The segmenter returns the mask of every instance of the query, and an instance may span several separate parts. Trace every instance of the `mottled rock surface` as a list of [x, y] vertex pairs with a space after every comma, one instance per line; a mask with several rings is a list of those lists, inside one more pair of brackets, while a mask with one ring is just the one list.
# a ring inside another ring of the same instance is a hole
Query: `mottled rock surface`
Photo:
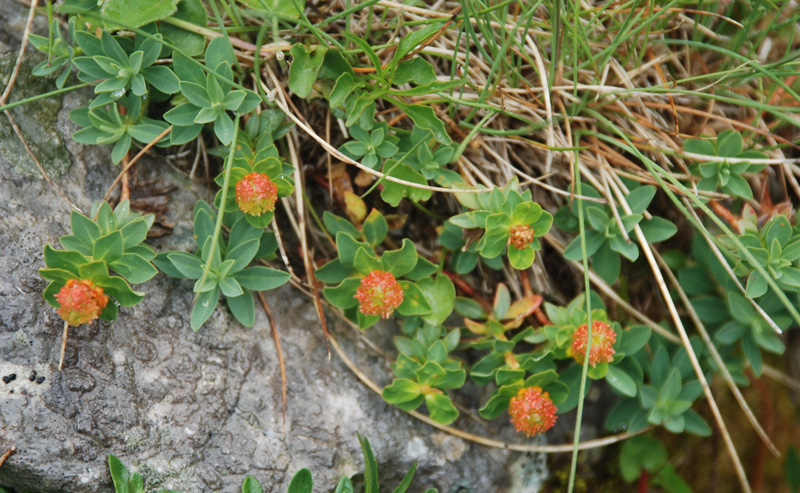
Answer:
[[[237, 491], [245, 475], [257, 476], [267, 491], [285, 491], [292, 473], [305, 466], [312, 471], [319, 491], [328, 491], [339, 477], [362, 471], [363, 463], [355, 432], [371, 439], [386, 489], [393, 488], [413, 462], [420, 462], [412, 492], [435, 486], [442, 492], [455, 491], [491, 492], [508, 490], [531, 491], [541, 478], [542, 461], [527, 456], [481, 447], [437, 430], [384, 403], [380, 397], [361, 384], [336, 356], [329, 362], [314, 307], [304, 295], [287, 286], [268, 295], [281, 334], [288, 375], [288, 413], [282, 421], [281, 382], [275, 346], [265, 317], [260, 312], [253, 330], [242, 327], [221, 307], [197, 334], [190, 329], [191, 283], [159, 276], [138, 288], [148, 293], [141, 305], [121, 310], [117, 323], [97, 323], [71, 330], [63, 372], [57, 372], [62, 324], [56, 313], [41, 298], [45, 283], [36, 272], [43, 265], [42, 248], [68, 232], [69, 206], [7, 148], [0, 143], [0, 355], [0, 375], [17, 374], [17, 380], [0, 386], [0, 447], [17, 446], [18, 450], [0, 469], [0, 486], [39, 492], [104, 492], [112, 490], [106, 459], [110, 452], [144, 475], [149, 488], [172, 488], [186, 492]], [[49, 120], [51, 126], [27, 137], [62, 159], [53, 180], [78, 207], [88, 211], [92, 200], [99, 199], [116, 175], [106, 149], [86, 148], [68, 138], [77, 128], [66, 118], [70, 109], [86, 104], [88, 94], [78, 92], [65, 95]], [[169, 219], [177, 224], [173, 235], [153, 244], [158, 248], [187, 248], [191, 243], [191, 207], [206, 192], [161, 162], [144, 162], [140, 172], [145, 179], [161, 178], [179, 186], [172, 196]], [[384, 386], [390, 377], [387, 360], [373, 351], [350, 329], [340, 325], [331, 316], [331, 326], [345, 350], [366, 373]], [[16, 49], [27, 11], [9, 0], [0, 0], [0, 55]], [[455, 425], [485, 436], [492, 432], [463, 416]], [[366, 334], [383, 346], [391, 338], [391, 327], [381, 327]], [[46, 380], [39, 384], [28, 379], [33, 370]], [[24, 111], [35, 118], [35, 104]], [[16, 85], [29, 84], [25, 73]], [[510, 427], [498, 424], [506, 437]], [[65, 146], [68, 156], [57, 150]]]

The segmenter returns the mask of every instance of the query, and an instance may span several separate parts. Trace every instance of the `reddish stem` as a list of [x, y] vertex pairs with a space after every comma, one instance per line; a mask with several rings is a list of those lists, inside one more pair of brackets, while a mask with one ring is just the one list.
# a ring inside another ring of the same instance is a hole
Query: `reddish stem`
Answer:
[[649, 478], [649, 474], [647, 470], [642, 470], [639, 480], [637, 492], [640, 493], [647, 493], [648, 487]]
[[720, 217], [724, 219], [731, 224], [735, 231], [739, 231], [739, 218], [734, 215], [731, 211], [721, 204], [714, 200], [709, 201], [709, 205], [714, 212]]

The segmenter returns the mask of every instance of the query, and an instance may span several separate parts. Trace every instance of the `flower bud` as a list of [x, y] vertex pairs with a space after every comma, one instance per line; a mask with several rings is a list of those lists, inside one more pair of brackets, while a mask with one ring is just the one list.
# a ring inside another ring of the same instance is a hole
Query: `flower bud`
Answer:
[[518, 432], [526, 432], [530, 437], [538, 433], [542, 433], [553, 427], [557, 419], [556, 415], [557, 409], [550, 398], [549, 393], [544, 391], [537, 386], [520, 389], [516, 396], [511, 399], [509, 407], [509, 413], [513, 424]]
[[55, 296], [60, 305], [58, 313], [69, 325], [76, 326], [91, 322], [97, 318], [106, 306], [108, 302], [108, 298], [101, 287], [96, 286], [92, 281], [86, 280], [70, 279]]
[[268, 176], [264, 174], [254, 172], [244, 176], [236, 185], [235, 190], [236, 201], [239, 207], [244, 213], [256, 216], [260, 216], [266, 212], [274, 211], [277, 198], [278, 189], [276, 184], [272, 182]]
[[400, 306], [403, 301], [404, 295], [402, 287], [399, 285], [394, 275], [388, 272], [380, 270], [374, 270], [362, 279], [360, 284], [354, 297], [360, 302], [360, 312], [365, 315], [379, 315], [383, 318], [388, 318], [396, 308]]
[[509, 234], [509, 243], [519, 250], [525, 248], [533, 242], [534, 238], [534, 231], [532, 227], [528, 225], [516, 225], [511, 227]]
[[[616, 341], [616, 334], [609, 323], [594, 319], [592, 329], [592, 341], [589, 359], [589, 364], [594, 367], [599, 363], [609, 363], [613, 361], [613, 356], [615, 353], [613, 346]], [[588, 336], [588, 328], [587, 324], [583, 324], [572, 334], [572, 344], [571, 349], [573, 356], [578, 363], [583, 364], [586, 353], [586, 349]]]

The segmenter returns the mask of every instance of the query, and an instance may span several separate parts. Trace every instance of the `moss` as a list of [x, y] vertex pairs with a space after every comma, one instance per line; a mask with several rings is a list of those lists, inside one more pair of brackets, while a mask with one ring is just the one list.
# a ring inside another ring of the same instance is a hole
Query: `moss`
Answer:
[[[37, 100], [36, 102], [13, 108], [10, 111], [33, 153], [38, 159], [50, 177], [60, 176], [68, 170], [72, 163], [71, 155], [65, 145], [65, 139], [72, 137], [62, 135], [57, 128], [58, 114], [62, 107], [61, 99], [56, 97]], [[35, 96], [56, 89], [54, 82], [55, 77], [35, 77], [30, 72], [44, 57], [34, 55], [27, 55], [22, 63], [8, 102], [12, 102]], [[39, 170], [10, 125], [4, 123], [0, 128], [0, 157], [12, 164], [29, 176], [40, 176]], [[8, 84], [16, 59], [16, 53], [10, 52], [5, 54], [0, 54], [0, 85], [4, 87]]]

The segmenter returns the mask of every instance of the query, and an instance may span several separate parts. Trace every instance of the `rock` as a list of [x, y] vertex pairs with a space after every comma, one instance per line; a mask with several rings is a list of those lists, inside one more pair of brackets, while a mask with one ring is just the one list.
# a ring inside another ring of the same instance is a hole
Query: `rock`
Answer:
[[[44, 181], [7, 152], [14, 134], [0, 140], [0, 251], [0, 376], [15, 373], [21, 377], [0, 387], [0, 427], [3, 447], [15, 445], [18, 451], [0, 468], [0, 486], [40, 492], [112, 492], [106, 457], [113, 453], [132, 469], [142, 473], [149, 488], [171, 488], [186, 492], [239, 490], [245, 475], [255, 476], [267, 491], [285, 491], [292, 475], [303, 466], [310, 469], [321, 492], [329, 490], [341, 476], [364, 471], [356, 431], [369, 438], [380, 465], [380, 476], [386, 489], [394, 487], [415, 461], [420, 464], [411, 492], [434, 486], [441, 491], [503, 491], [510, 482], [511, 464], [536, 460], [502, 450], [486, 448], [439, 431], [384, 403], [381, 397], [359, 382], [336, 355], [330, 361], [314, 307], [304, 295], [287, 286], [266, 295], [275, 315], [287, 366], [288, 396], [286, 420], [282, 418], [281, 381], [276, 350], [265, 316], [259, 313], [253, 330], [238, 325], [226, 309], [220, 308], [197, 334], [190, 329], [191, 283], [160, 276], [137, 288], [148, 294], [139, 306], [121, 309], [117, 323], [100, 322], [70, 330], [63, 372], [57, 370], [63, 322], [41, 297], [45, 284], [36, 271], [43, 266], [42, 248], [68, 232], [70, 207]], [[87, 148], [72, 141], [69, 135], [77, 129], [67, 118], [68, 111], [87, 102], [87, 91], [66, 94], [42, 133], [28, 136], [37, 141], [40, 158], [61, 156], [60, 146], [68, 150], [59, 165], [45, 164], [57, 186], [85, 212], [105, 191], [119, 170], [111, 165], [107, 149]], [[194, 201], [208, 193], [162, 163], [143, 161], [139, 173], [146, 179], [162, 178], [179, 186], [171, 197], [168, 219], [176, 224], [174, 234], [153, 243], [157, 249], [186, 248], [191, 244], [191, 212]], [[391, 380], [388, 362], [360, 340], [361, 335], [330, 317], [331, 329], [355, 363], [382, 386]], [[20, 33], [27, 10], [8, 0], [0, 0], [0, 33]], [[385, 324], [364, 334], [385, 347], [395, 329]], [[20, 42], [9, 35], [0, 39], [0, 59], [13, 58]], [[474, 420], [463, 417], [455, 425], [485, 436], [489, 432]], [[22, 72], [15, 87], [28, 87], [29, 74]], [[46, 380], [40, 383], [26, 378], [34, 371]], [[498, 426], [504, 438], [510, 436], [509, 426]], [[530, 480], [518, 490], [533, 491]]]

